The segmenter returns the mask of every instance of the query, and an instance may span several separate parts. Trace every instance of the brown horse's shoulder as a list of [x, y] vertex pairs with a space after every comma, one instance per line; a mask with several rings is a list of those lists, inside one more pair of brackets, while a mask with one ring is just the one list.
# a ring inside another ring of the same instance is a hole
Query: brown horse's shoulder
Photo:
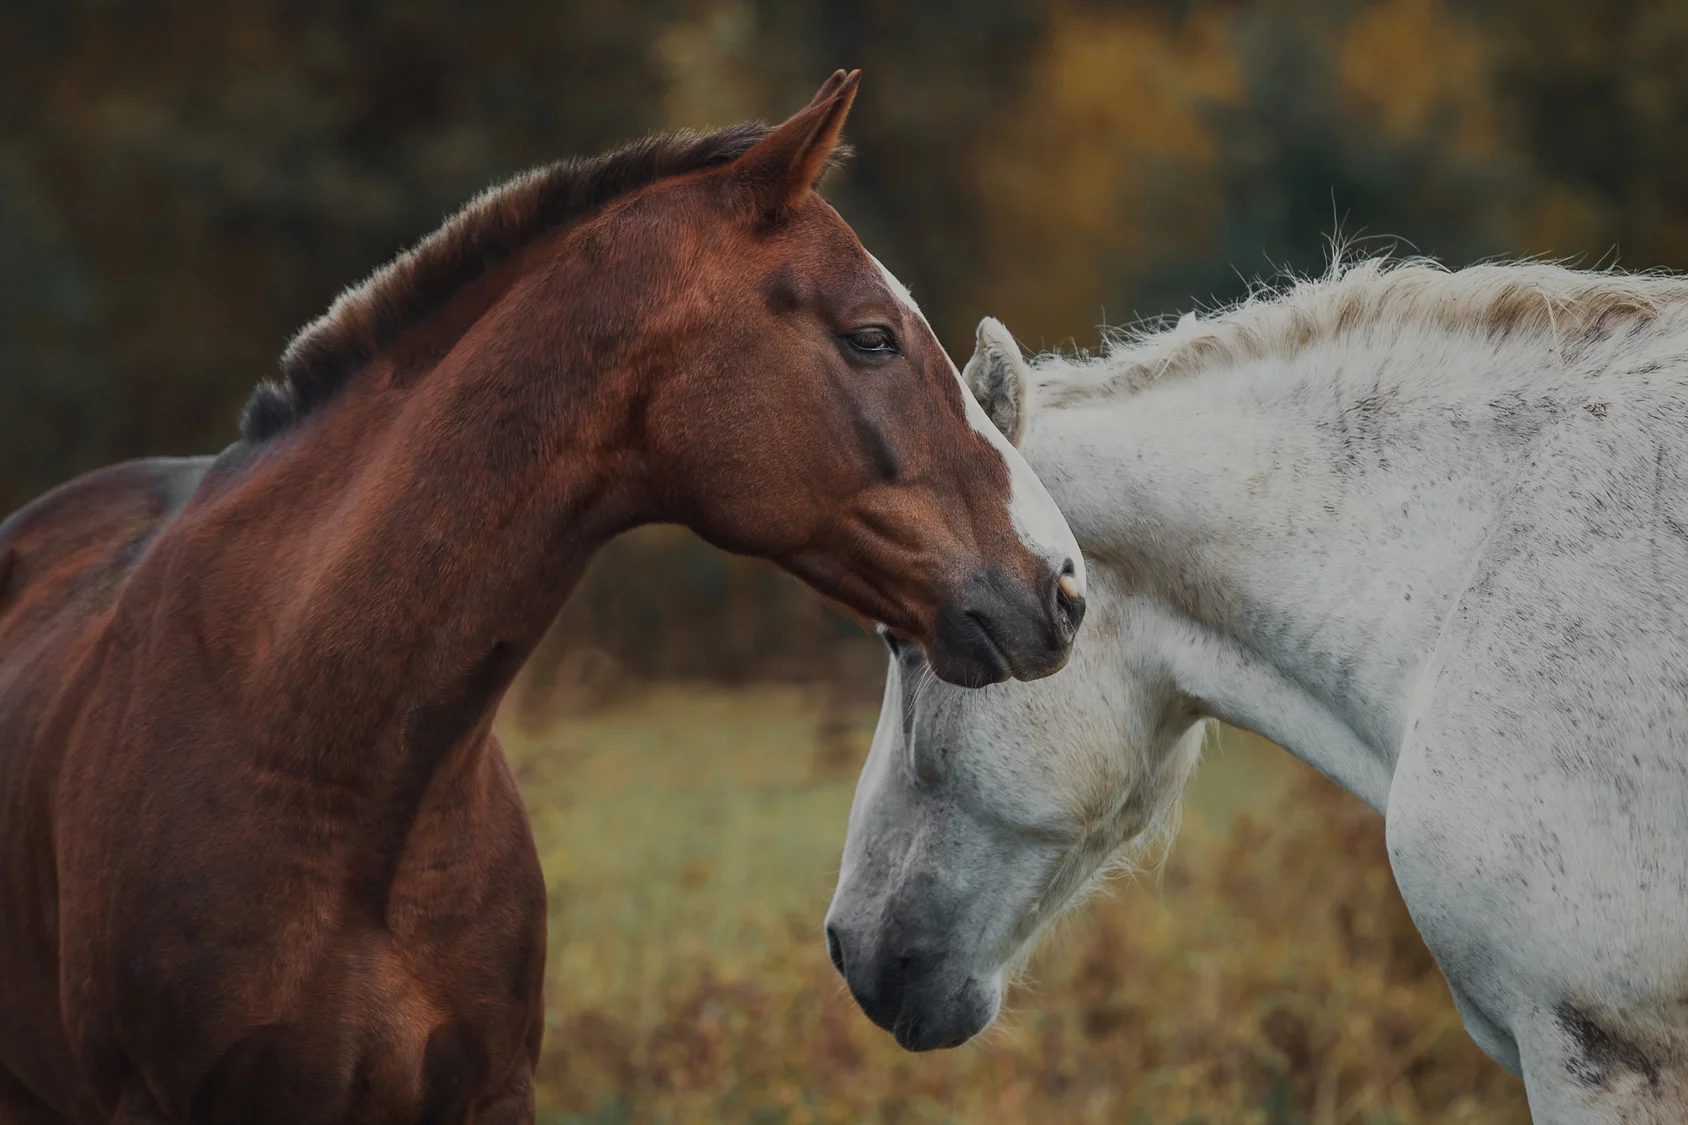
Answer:
[[146, 546], [192, 496], [214, 460], [210, 457], [140, 459], [105, 467], [76, 478], [49, 491], [0, 522], [0, 616], [37, 594], [54, 599], [88, 587], [90, 583], [113, 582], [127, 574]]

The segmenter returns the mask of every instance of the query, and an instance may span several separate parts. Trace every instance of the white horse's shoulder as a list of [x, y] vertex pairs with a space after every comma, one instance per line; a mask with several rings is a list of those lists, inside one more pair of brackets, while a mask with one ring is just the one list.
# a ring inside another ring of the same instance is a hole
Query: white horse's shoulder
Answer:
[[[1688, 459], [1658, 433], [1655, 414], [1630, 416], [1615, 407], [1603, 413], [1582, 411], [1543, 431], [1507, 495], [1467, 588], [1449, 612], [1410, 709], [1387, 812], [1391, 861], [1404, 897], [1447, 977], [1475, 1038], [1504, 1063], [1546, 1051], [1574, 1087], [1576, 1074], [1682, 1073], [1684, 1043], [1657, 1030], [1670, 1024], [1648, 1016], [1682, 996], [1688, 972], [1688, 742], [1688, 633], [1679, 606], [1688, 582], [1688, 509]], [[1535, 1039], [1517, 1044], [1503, 1028], [1524, 1028]], [[1600, 1056], [1599, 1043], [1630, 1045]]]

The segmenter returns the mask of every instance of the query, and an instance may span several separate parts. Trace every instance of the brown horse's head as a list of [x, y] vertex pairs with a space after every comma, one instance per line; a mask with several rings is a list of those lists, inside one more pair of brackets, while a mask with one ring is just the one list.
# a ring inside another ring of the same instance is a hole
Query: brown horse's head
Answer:
[[[1084, 563], [1063, 517], [1018, 453], [985, 416], [904, 287], [865, 250], [849, 226], [812, 188], [833, 153], [859, 79], [839, 71], [804, 109], [723, 168], [652, 190], [643, 216], [632, 206], [625, 221], [658, 224], [684, 247], [663, 262], [674, 271], [671, 344], [684, 350], [651, 397], [645, 417], [646, 450], [665, 518], [685, 523], [719, 546], [773, 559], [831, 597], [923, 646], [938, 676], [967, 685], [1044, 676], [1062, 667], [1083, 611]], [[680, 233], [661, 204], [669, 192], [685, 197], [690, 215], [709, 215]]]
[[[256, 390], [242, 424], [248, 443], [266, 444], [348, 386], [363, 404], [337, 411], [342, 443], [369, 448], [371, 425], [399, 424], [404, 437], [380, 448], [411, 459], [467, 512], [530, 497], [538, 538], [592, 551], [605, 534], [651, 519], [686, 524], [721, 547], [774, 560], [827, 595], [923, 647], [941, 678], [968, 685], [1047, 675], [1064, 664], [1083, 610], [1084, 564], [1063, 518], [1015, 449], [978, 406], [906, 291], [868, 252], [813, 186], [836, 153], [839, 132], [858, 82], [839, 71], [805, 109], [782, 125], [652, 138], [595, 160], [562, 162], [487, 193], [430, 237], [342, 297], [289, 345], [281, 379]], [[537, 561], [532, 549], [511, 546], [513, 517], [498, 523], [507, 558]], [[410, 471], [383, 462], [381, 489], [397, 493]], [[455, 533], [492, 551], [485, 527]]]

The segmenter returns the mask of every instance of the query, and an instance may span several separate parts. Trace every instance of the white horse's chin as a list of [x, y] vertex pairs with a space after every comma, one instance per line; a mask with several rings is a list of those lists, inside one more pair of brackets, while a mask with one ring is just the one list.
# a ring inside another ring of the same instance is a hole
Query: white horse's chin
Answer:
[[1000, 1012], [1002, 996], [1000, 983], [967, 977], [953, 994], [924, 1011], [910, 1011], [892, 1027], [892, 1031], [899, 1044], [909, 1051], [926, 1051], [959, 1047], [989, 1028]]

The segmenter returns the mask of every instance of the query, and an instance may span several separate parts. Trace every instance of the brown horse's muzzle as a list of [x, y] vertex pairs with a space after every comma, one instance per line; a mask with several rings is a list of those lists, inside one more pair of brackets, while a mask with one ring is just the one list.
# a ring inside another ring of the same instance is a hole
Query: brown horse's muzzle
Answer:
[[985, 567], [970, 574], [940, 607], [926, 648], [930, 667], [939, 678], [961, 686], [977, 687], [1013, 679], [1034, 680], [1052, 674], [1065, 665], [1077, 629], [1084, 615], [1084, 601], [1071, 581], [1071, 562], [1060, 574], [1043, 565], [1035, 582], [1013, 579], [996, 567]]

